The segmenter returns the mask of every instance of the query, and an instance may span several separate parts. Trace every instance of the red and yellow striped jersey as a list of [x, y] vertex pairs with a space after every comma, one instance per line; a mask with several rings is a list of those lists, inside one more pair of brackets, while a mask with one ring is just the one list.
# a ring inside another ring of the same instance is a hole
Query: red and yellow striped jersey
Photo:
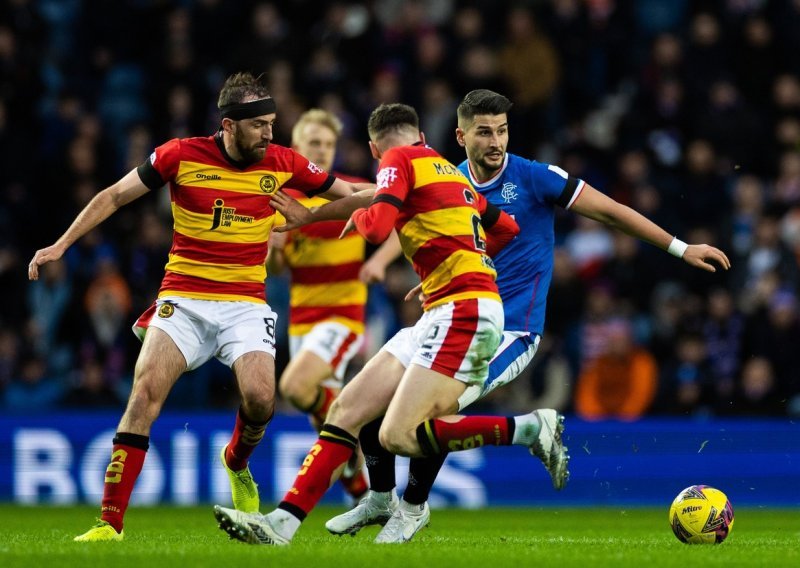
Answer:
[[271, 195], [288, 182], [295, 188], [313, 195], [326, 191], [335, 179], [292, 149], [270, 144], [263, 159], [253, 164], [241, 164], [232, 159], [225, 150], [220, 134], [214, 136], [171, 140], [158, 147], [138, 170], [143, 183], [153, 190], [169, 182], [174, 228], [173, 243], [165, 269], [166, 273], [159, 291], [159, 297], [174, 296], [214, 300], [240, 300], [265, 303], [265, 290], [267, 242], [275, 220], [275, 210], [270, 206]]
[[[308, 333], [313, 326], [322, 321], [336, 321], [345, 325], [356, 334], [364, 333], [365, 307], [367, 296], [367, 287], [359, 278], [359, 273], [364, 261], [366, 246], [365, 240], [354, 231], [340, 240], [339, 236], [345, 225], [346, 221], [325, 221], [303, 226], [290, 232], [284, 251], [286, 261], [291, 273], [289, 335], [302, 335]], [[283, 190], [308, 208], [326, 204], [326, 200], [318, 197], [308, 198], [292, 189]], [[366, 181], [337, 174], [341, 178], [356, 183]]]
[[[394, 227], [398, 233], [403, 251], [422, 281], [422, 291], [428, 298], [423, 307], [427, 309], [456, 300], [484, 297], [500, 300], [495, 281], [496, 273], [491, 260], [485, 253], [486, 236], [480, 222], [480, 215], [487, 209], [486, 199], [476, 192], [462, 173], [430, 147], [418, 144], [391, 148], [382, 157], [377, 175], [377, 188], [375, 196], [369, 208], [355, 213], [353, 218], [360, 233], [372, 242], [386, 238], [386, 220], [394, 217]], [[396, 209], [381, 211], [386, 205]], [[382, 224], [377, 233], [373, 231]]]

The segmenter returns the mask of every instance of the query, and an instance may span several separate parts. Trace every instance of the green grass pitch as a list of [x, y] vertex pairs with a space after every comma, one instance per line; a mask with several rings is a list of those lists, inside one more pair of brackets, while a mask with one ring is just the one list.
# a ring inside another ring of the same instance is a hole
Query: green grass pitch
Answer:
[[491, 568], [511, 567], [694, 566], [800, 566], [800, 511], [793, 509], [737, 509], [734, 529], [726, 542], [720, 545], [687, 546], [674, 539], [667, 522], [667, 508], [555, 508], [460, 510], [433, 510], [430, 527], [420, 532], [413, 542], [403, 545], [374, 545], [371, 541], [378, 529], [370, 526], [355, 537], [335, 537], [324, 531], [324, 520], [344, 509], [321, 506], [310, 515], [290, 547], [280, 548], [247, 545], [230, 539], [217, 528], [210, 506], [188, 508], [168, 507], [133, 507], [128, 511], [125, 542], [82, 544], [72, 542], [72, 537], [88, 529], [97, 513], [97, 507], [31, 507], [0, 504], [0, 567], [27, 567], [153, 568], [164, 567], [257, 567], [352, 568], [360, 567]]

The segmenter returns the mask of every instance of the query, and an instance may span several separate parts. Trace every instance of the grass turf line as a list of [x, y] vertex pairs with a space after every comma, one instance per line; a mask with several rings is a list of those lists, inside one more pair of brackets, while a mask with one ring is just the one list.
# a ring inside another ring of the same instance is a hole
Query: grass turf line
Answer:
[[210, 506], [185, 508], [173, 507], [134, 507], [127, 513], [126, 540], [120, 543], [73, 543], [72, 538], [88, 529], [97, 513], [97, 507], [30, 507], [0, 504], [0, 564], [4, 568], [42, 566], [48, 567], [143, 568], [280, 566], [355, 568], [414, 567], [500, 568], [506, 566], [614, 566], [781, 566], [800, 565], [800, 511], [789, 509], [737, 509], [734, 529], [728, 540], [720, 546], [686, 546], [675, 539], [667, 523], [667, 508], [563, 508], [456, 510], [433, 510], [430, 527], [418, 533], [413, 542], [403, 545], [376, 545], [371, 542], [379, 528], [365, 528], [355, 537], [334, 537], [325, 531], [323, 522], [343, 509], [323, 506], [312, 513], [290, 547], [280, 548], [250, 546], [231, 540], [217, 528]]

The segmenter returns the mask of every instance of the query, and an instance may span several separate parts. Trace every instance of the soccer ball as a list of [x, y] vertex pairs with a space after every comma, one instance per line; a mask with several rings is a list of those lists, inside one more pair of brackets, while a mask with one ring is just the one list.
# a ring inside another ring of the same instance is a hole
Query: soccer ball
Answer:
[[680, 492], [672, 503], [669, 512], [669, 521], [674, 534], [682, 542], [689, 544], [713, 544], [723, 542], [733, 528], [734, 520], [734, 514], [732, 506], [726, 495], [717, 489], [704, 485], [693, 485]]

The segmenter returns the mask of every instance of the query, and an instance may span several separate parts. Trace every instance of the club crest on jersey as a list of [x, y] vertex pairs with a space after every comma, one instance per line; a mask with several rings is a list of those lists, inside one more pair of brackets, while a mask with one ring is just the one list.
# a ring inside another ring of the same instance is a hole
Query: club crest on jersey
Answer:
[[516, 200], [518, 196], [516, 192], [517, 186], [510, 182], [505, 182], [502, 187], [501, 193], [501, 197], [503, 198], [505, 203], [511, 203], [512, 200]]
[[170, 317], [174, 314], [175, 309], [175, 305], [168, 302], [166, 302], [160, 305], [157, 313], [158, 317], [163, 318], [161, 319], [166, 319]]
[[251, 224], [255, 221], [253, 216], [241, 215], [236, 215], [236, 208], [232, 207], [224, 207], [224, 200], [219, 198], [214, 201], [212, 209], [212, 225], [209, 230], [214, 230], [220, 227], [231, 227], [235, 223], [240, 223]]
[[265, 175], [261, 177], [259, 183], [260, 189], [267, 194], [274, 194], [278, 186], [278, 181], [274, 176], [270, 175]]

